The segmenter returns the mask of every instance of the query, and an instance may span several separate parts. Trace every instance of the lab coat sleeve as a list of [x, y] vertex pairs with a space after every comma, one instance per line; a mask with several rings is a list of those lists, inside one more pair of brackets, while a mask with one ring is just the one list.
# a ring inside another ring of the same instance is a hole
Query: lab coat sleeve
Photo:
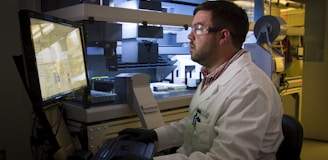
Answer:
[[162, 151], [162, 150], [171, 148], [181, 146], [183, 142], [185, 124], [186, 122], [186, 118], [184, 118], [178, 123], [174, 122], [169, 125], [167, 125], [154, 129], [157, 134], [158, 140], [157, 151]]

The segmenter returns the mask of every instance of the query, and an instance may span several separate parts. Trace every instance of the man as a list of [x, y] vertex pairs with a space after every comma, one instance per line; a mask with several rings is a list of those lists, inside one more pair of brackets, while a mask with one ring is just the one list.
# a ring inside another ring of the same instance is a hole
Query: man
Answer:
[[203, 65], [202, 72], [204, 77], [193, 96], [190, 106], [189, 115], [178, 123], [174, 123], [151, 130], [135, 129], [128, 129], [124, 130], [119, 134], [128, 134], [141, 141], [148, 141], [157, 140], [158, 151], [170, 148], [178, 147], [177, 152], [172, 154], [154, 157], [155, 160], [185, 160], [189, 159], [200, 160], [210, 159], [221, 160], [234, 160], [238, 159], [249, 160], [272, 160], [276, 159], [275, 155], [283, 138], [281, 125], [282, 113], [282, 106], [279, 94], [268, 76], [263, 72], [253, 63], [249, 52], [245, 51], [241, 48], [249, 28], [248, 17], [244, 10], [231, 2], [225, 1], [207, 1], [197, 7], [194, 12], [194, 17], [192, 23], [192, 30], [188, 37], [190, 41], [191, 60]]

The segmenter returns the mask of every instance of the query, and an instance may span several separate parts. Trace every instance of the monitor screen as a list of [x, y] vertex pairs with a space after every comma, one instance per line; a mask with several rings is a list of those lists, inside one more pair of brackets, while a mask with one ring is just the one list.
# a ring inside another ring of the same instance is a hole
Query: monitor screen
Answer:
[[68, 94], [88, 86], [88, 80], [85, 56], [85, 51], [83, 35], [81, 24], [77, 22], [73, 22], [29, 10], [21, 10], [19, 13], [22, 41], [23, 43], [25, 63], [25, 67], [27, 79], [27, 84], [31, 100], [34, 105], [38, 105], [45, 106], [56, 101], [61, 100], [67, 96]]

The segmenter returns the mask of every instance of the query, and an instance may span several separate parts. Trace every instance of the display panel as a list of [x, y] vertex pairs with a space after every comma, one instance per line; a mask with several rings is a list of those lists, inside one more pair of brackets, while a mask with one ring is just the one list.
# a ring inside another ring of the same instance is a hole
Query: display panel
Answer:
[[22, 39], [24, 51], [25, 65], [27, 80], [27, 85], [32, 103], [37, 106], [45, 106], [59, 100], [63, 99], [68, 94], [88, 86], [88, 79], [85, 58], [85, 51], [83, 35], [81, 24], [76, 22], [73, 22], [43, 14], [28, 10], [21, 10], [19, 13]]

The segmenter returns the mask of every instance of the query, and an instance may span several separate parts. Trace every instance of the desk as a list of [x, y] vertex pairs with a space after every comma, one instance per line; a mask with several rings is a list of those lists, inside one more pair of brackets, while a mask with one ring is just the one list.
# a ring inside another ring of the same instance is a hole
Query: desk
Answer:
[[[126, 103], [119, 104], [111, 103], [105, 104], [100, 106], [92, 107], [85, 109], [83, 107], [80, 103], [71, 102], [65, 103], [64, 107], [67, 119], [67, 125], [71, 133], [80, 135], [79, 136], [82, 149], [86, 149], [96, 153], [100, 147], [107, 139], [111, 138], [116, 137], [118, 132], [125, 128], [130, 128], [141, 127], [141, 124], [136, 112]], [[188, 114], [188, 110], [190, 101], [191, 101], [194, 90], [184, 90], [186, 91], [174, 92], [167, 94], [155, 94], [154, 96], [157, 102], [163, 118], [165, 124], [180, 120]]]

